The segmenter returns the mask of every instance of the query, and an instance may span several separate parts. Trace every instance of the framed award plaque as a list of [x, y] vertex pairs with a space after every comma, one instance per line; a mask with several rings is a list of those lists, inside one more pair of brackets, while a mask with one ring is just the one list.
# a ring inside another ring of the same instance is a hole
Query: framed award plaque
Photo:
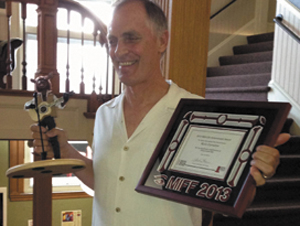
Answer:
[[181, 203], [236, 217], [242, 217], [255, 189], [255, 182], [249, 172], [251, 157], [258, 145], [266, 144], [273, 146], [283, 126], [291, 107], [289, 103], [225, 101], [198, 99], [182, 99], [178, 105], [151, 158], [137, 186], [136, 191]]

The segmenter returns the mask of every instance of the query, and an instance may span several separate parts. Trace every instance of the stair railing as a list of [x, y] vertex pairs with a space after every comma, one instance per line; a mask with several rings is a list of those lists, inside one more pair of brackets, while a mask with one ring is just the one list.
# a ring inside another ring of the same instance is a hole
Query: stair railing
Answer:
[[209, 19], [212, 19], [220, 13], [226, 9], [235, 2], [237, 1], [235, 0], [233, 0], [227, 4], [215, 13], [209, 17], [211, 18]]
[[284, 24], [282, 21], [283, 21], [283, 15], [281, 14], [278, 15], [272, 20], [287, 33], [296, 41], [300, 44], [300, 38], [292, 31], [285, 25]]
[[[6, 7], [7, 27], [7, 38], [8, 44], [11, 39], [11, 34], [12, 1], [21, 4], [21, 20], [23, 24], [23, 58], [21, 63], [22, 69], [22, 90], [12, 89], [11, 60], [11, 49], [9, 44], [7, 50], [8, 54], [6, 63], [7, 65], [7, 81], [5, 89], [0, 89], [0, 94], [9, 95], [27, 95], [27, 82], [28, 79], [26, 73], [27, 69], [26, 54], [26, 29], [25, 22], [27, 18], [26, 4], [35, 4], [39, 6], [38, 10], [39, 20], [37, 35], [38, 35], [38, 68], [35, 77], [53, 72], [54, 76], [52, 80], [52, 91], [57, 94], [59, 91], [60, 83], [64, 82], [66, 92], [70, 91], [70, 79], [73, 79], [69, 72], [70, 65], [68, 60], [67, 61], [66, 81], [60, 81], [59, 74], [57, 71], [56, 64], [57, 59], [56, 56], [57, 43], [56, 12], [58, 8], [63, 8], [67, 10], [68, 14], [68, 24], [69, 20], [70, 11], [77, 11], [81, 16], [83, 26], [83, 21], [87, 18], [93, 22], [94, 26], [94, 31], [92, 35], [95, 48], [98, 43], [104, 48], [108, 47], [106, 39], [107, 31], [106, 25], [88, 9], [79, 3], [71, 0], [52, 0], [53, 4], [45, 5], [36, 0], [0, 0], [0, 2], [5, 2]], [[106, 68], [100, 69], [106, 72], [105, 84], [97, 84], [99, 87], [99, 95], [96, 94], [95, 89], [95, 74], [91, 81], [93, 88], [92, 94], [86, 94], [84, 82], [85, 78], [83, 66], [80, 71], [80, 90], [79, 94], [74, 96], [76, 98], [83, 98], [89, 100], [88, 106], [89, 106], [87, 113], [91, 112], [95, 112], [95, 109], [104, 102], [112, 98], [121, 91], [121, 85], [115, 81], [115, 72], [109, 62], [108, 52]], [[82, 30], [81, 39], [81, 44], [84, 48], [85, 38], [85, 34]], [[70, 32], [68, 28], [66, 39], [69, 46], [70, 41]], [[70, 55], [69, 51], [67, 51], [65, 59], [69, 59]], [[102, 94], [103, 86], [105, 89], [104, 94]], [[51, 37], [45, 35], [46, 31]], [[51, 14], [51, 19], [49, 19], [49, 14]], [[109, 86], [112, 91], [108, 91]], [[119, 90], [114, 90], [119, 86]], [[28, 94], [32, 96], [30, 91]], [[49, 68], [49, 62], [51, 63]]]

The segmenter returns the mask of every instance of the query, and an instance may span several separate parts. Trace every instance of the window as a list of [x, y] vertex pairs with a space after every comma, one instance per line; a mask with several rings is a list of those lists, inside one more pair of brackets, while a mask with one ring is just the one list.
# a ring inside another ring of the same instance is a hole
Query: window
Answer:
[[[84, 26], [85, 35], [84, 48], [81, 44], [81, 16], [72, 10], [70, 14], [71, 18], [69, 26], [67, 23], [67, 11], [63, 9], [59, 9], [57, 16], [58, 37], [57, 54], [57, 69], [60, 76], [60, 92], [65, 92], [66, 69], [67, 37], [67, 30], [70, 29], [70, 89], [78, 94], [81, 75], [81, 67], [83, 63], [84, 70], [85, 94], [92, 93], [94, 81], [97, 87], [103, 86], [102, 93], [111, 92], [105, 85], [106, 81], [107, 54], [105, 48], [98, 43], [96, 49], [94, 47], [92, 32], [93, 28], [91, 21], [86, 20]], [[37, 15], [35, 11], [37, 7], [31, 4], [27, 4], [26, 37], [27, 42], [26, 45], [27, 76], [28, 80], [33, 79], [37, 69]], [[69, 175], [62, 177], [57, 177], [53, 179], [54, 190], [53, 199], [66, 198], [70, 198], [89, 197], [82, 189], [82, 185], [77, 178]], [[10, 179], [10, 197], [12, 201], [32, 200], [32, 180], [28, 179]], [[11, 140], [10, 143], [10, 167], [24, 163], [24, 161], [30, 161], [31, 157], [30, 151], [27, 147], [26, 141]], [[110, 19], [110, 0], [79, 1], [84, 5], [91, 8], [91, 11], [95, 11], [102, 21], [106, 24]], [[28, 82], [27, 90], [34, 90], [34, 83]], [[86, 142], [75, 142], [74, 145], [86, 145]], [[84, 190], [91, 194], [90, 190]], [[95, 91], [98, 91], [96, 87]]]
[[[80, 14], [74, 11], [70, 11], [70, 24], [67, 23], [67, 10], [59, 8], [57, 15], [58, 41], [57, 46], [57, 69], [60, 76], [60, 91], [61, 93], [65, 92], [65, 85], [67, 70], [67, 66], [69, 69], [70, 87], [75, 93], [79, 93], [79, 85], [81, 81], [81, 77], [82, 73], [84, 76], [83, 80], [85, 84], [85, 93], [90, 94], [94, 89], [98, 94], [100, 86], [102, 89], [102, 93], [110, 93], [112, 92], [111, 88], [106, 87], [107, 52], [105, 47], [101, 47], [99, 43], [94, 48], [93, 34], [93, 23], [88, 19], [84, 19], [84, 25], [82, 28], [81, 18]], [[32, 77], [33, 79], [36, 72], [37, 66], [37, 38], [36, 34], [37, 20], [36, 5], [28, 4], [27, 6], [26, 35], [27, 45], [26, 43], [27, 76], [29, 82]], [[86, 1], [78, 1], [88, 8], [106, 24], [109, 22], [111, 15], [111, 0], [107, 0], [93, 1], [90, 0]], [[27, 90], [34, 90], [34, 84], [30, 82], [27, 83]], [[67, 40], [67, 30], [70, 30], [70, 44], [68, 49]], [[81, 40], [82, 30], [84, 33], [84, 41], [83, 46]], [[67, 53], [69, 50], [69, 64], [67, 61]], [[111, 69], [108, 73], [112, 74]]]

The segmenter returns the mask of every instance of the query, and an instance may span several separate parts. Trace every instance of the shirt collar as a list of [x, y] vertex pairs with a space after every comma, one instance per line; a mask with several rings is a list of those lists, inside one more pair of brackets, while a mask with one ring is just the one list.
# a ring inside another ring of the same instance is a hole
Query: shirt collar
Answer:
[[[124, 93], [122, 92], [120, 95], [115, 98], [114, 98], [106, 103], [106, 106], [110, 108], [115, 108], [119, 103], [123, 101], [124, 97]], [[176, 89], [178, 86], [170, 80], [166, 80], [166, 81], [170, 86], [168, 92], [163, 98], [172, 98], [172, 96], [176, 95]], [[171, 105], [173, 104], [168, 104], [167, 108], [175, 108], [176, 106]], [[168, 103], [172, 103], [172, 101], [168, 101]]]

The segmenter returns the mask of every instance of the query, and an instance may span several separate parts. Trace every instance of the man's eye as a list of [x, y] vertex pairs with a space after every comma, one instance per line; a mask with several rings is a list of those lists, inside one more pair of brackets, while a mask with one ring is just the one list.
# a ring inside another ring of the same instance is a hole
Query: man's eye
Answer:
[[109, 47], [110, 46], [115, 46], [116, 45], [116, 41], [114, 40], [108, 40]]
[[129, 42], [135, 42], [141, 39], [138, 37], [132, 36], [134, 37], [126, 37], [126, 39], [125, 40]]

